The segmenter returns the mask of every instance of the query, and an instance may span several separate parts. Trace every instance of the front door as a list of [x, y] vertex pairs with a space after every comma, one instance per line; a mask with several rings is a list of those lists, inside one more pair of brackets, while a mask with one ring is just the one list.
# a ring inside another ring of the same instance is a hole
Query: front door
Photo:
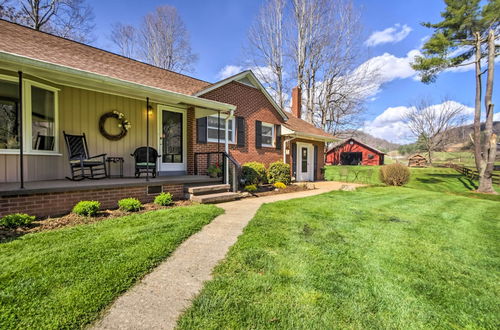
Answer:
[[313, 147], [311, 144], [301, 143], [297, 143], [297, 152], [298, 156], [297, 163], [297, 181], [314, 181], [314, 163], [313, 158], [314, 154], [313, 151]]
[[160, 139], [159, 144], [160, 148], [160, 174], [165, 175], [186, 175], [186, 115], [185, 110], [160, 106], [159, 111], [159, 124]]

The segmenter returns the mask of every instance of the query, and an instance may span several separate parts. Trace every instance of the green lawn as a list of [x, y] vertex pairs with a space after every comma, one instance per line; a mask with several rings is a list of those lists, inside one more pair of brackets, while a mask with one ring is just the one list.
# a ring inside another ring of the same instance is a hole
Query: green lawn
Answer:
[[333, 192], [313, 197], [267, 204], [261, 208], [230, 251], [225, 261], [216, 268], [213, 280], [207, 283], [200, 296], [195, 299], [194, 304], [181, 318], [178, 324], [181, 329], [278, 329], [352, 329], [377, 328], [381, 329], [468, 328], [497, 328], [500, 323], [500, 307], [498, 300], [500, 293], [500, 244], [500, 203], [416, 189], [386, 187], [359, 188], [356, 192]]
[[181, 207], [122, 217], [91, 224], [27, 235], [10, 242], [0, 244], [0, 329], [44, 329], [79, 328], [93, 321], [106, 306], [175, 250], [180, 243], [200, 229], [223, 211], [215, 206], [200, 205], [200, 206]]
[[[500, 195], [477, 194], [473, 192], [477, 187], [477, 182], [470, 180], [453, 169], [445, 168], [411, 168], [412, 176], [410, 182], [404, 187], [409, 188], [449, 193], [470, 197], [500, 201]], [[349, 170], [348, 181], [372, 184], [377, 185], [381, 184], [378, 176], [379, 166], [326, 166], [325, 179], [332, 181], [345, 181], [345, 177], [339, 177], [342, 167]], [[356, 181], [354, 172], [359, 171], [358, 178]], [[496, 186], [497, 191], [500, 192], [500, 186]], [[366, 173], [372, 173], [367, 176]]]

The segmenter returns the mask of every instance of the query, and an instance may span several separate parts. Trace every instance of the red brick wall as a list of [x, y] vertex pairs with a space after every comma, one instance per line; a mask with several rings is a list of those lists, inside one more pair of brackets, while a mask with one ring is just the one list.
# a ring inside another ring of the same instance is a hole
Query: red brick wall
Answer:
[[[39, 217], [43, 217], [61, 215], [69, 213], [77, 202], [84, 200], [95, 200], [101, 202], [101, 209], [110, 209], [117, 208], [117, 203], [119, 199], [131, 197], [139, 199], [142, 203], [152, 202], [156, 195], [147, 195], [147, 186], [139, 186], [137, 187], [122, 187], [103, 189], [74, 191], [66, 192], [44, 193], [29, 195], [7, 196], [0, 197], [0, 217], [8, 214], [17, 213], [25, 213]], [[171, 193], [175, 199], [180, 199], [184, 198], [184, 184], [173, 184], [171, 185], [163, 185], [163, 191]]]
[[[259, 89], [237, 82], [233, 81], [221, 87], [209, 92], [201, 97], [221, 102], [232, 104], [236, 106], [235, 116], [240, 116], [245, 118], [246, 134], [244, 147], [238, 147], [234, 144], [230, 144], [230, 151], [232, 156], [241, 164], [252, 161], [258, 161], [268, 165], [271, 163], [282, 159], [282, 150], [278, 150], [274, 148], [263, 147], [258, 150], [255, 146], [255, 121], [260, 121], [273, 124], [282, 124], [284, 121], [280, 115], [266, 97]], [[217, 143], [197, 144], [195, 143], [194, 148], [195, 152], [213, 151], [217, 151]], [[196, 133], [194, 129], [193, 133], [194, 141], [196, 141]], [[221, 144], [220, 151], [224, 150], [223, 144]]]
[[[327, 164], [337, 165], [340, 164], [341, 156], [340, 156], [342, 152], [362, 152], [362, 165], [383, 165], [383, 155], [376, 152], [357, 143], [354, 140], [352, 145], [348, 142], [336, 149], [329, 151], [326, 156], [326, 160]], [[373, 155], [372, 159], [369, 158], [369, 155]]]

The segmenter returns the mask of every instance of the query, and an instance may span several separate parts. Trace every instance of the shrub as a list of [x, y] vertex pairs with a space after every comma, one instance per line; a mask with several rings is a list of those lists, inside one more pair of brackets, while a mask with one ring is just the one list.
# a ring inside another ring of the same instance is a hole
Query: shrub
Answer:
[[140, 210], [142, 206], [141, 202], [138, 200], [134, 198], [126, 198], [119, 201], [118, 200], [118, 205], [121, 210], [129, 212], [135, 212]]
[[0, 219], [0, 226], [6, 227], [9, 228], [13, 228], [30, 224], [35, 218], [34, 216], [30, 216], [27, 214], [16, 213], [16, 214], [7, 215], [1, 218]]
[[155, 197], [154, 202], [156, 204], [162, 206], [167, 206], [171, 204], [172, 202], [172, 195], [169, 193], [162, 192], [162, 193]]
[[99, 210], [100, 208], [100, 202], [96, 201], [79, 201], [73, 208], [72, 212], [79, 215], [86, 216], [95, 216]]
[[268, 171], [268, 177], [269, 183], [275, 183], [279, 182], [283, 183], [287, 185], [291, 183], [291, 180], [290, 165], [285, 163], [281, 161], [278, 161], [271, 164], [270, 165]]
[[384, 183], [388, 185], [396, 186], [400, 186], [404, 185], [409, 182], [411, 173], [408, 167], [398, 163], [393, 164], [385, 165], [380, 168], [379, 174], [380, 180]]
[[250, 185], [246, 185], [244, 188], [245, 191], [249, 192], [253, 192], [257, 191], [257, 189], [256, 185], [252, 184]]
[[286, 185], [282, 182], [277, 182], [273, 184], [274, 187], [278, 189], [285, 189], [286, 187]]
[[242, 177], [246, 185], [257, 185], [262, 184], [267, 182], [267, 174], [266, 169], [263, 163], [255, 162], [249, 162], [243, 164], [242, 169]]

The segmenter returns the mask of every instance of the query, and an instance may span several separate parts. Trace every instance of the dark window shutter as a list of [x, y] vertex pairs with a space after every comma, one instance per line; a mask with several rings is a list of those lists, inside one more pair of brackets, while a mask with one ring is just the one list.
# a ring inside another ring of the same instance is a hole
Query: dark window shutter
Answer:
[[318, 165], [318, 147], [316, 144], [314, 147], [314, 168], [313, 166], [314, 171], [313, 180], [316, 181], [317, 181]]
[[197, 143], [207, 143], [207, 117], [205, 117], [197, 119]]
[[296, 179], [297, 165], [297, 147], [296, 143], [292, 143], [292, 177], [293, 175]]
[[260, 121], [256, 121], [255, 124], [255, 138], [256, 148], [262, 148], [262, 122]]
[[245, 121], [243, 117], [236, 117], [237, 135], [237, 146], [244, 147], [245, 145]]
[[281, 125], [275, 125], [275, 136], [276, 134], [275, 145], [276, 149], [280, 150], [282, 146], [281, 145], [282, 141], [281, 136]]

